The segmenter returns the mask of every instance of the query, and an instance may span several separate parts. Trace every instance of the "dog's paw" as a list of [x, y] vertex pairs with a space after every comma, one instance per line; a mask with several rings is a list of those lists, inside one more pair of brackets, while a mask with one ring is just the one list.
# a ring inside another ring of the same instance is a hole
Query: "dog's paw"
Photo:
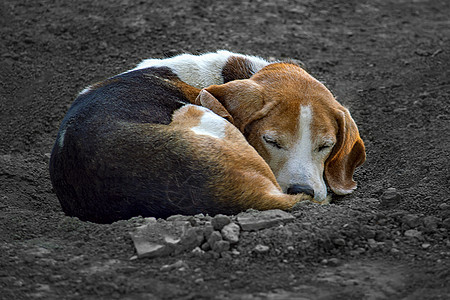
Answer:
[[331, 196], [329, 194], [325, 199], [321, 201], [317, 201], [316, 199], [313, 199], [312, 202], [322, 205], [326, 205], [330, 204], [331, 200]]
[[291, 210], [291, 211], [295, 211], [302, 210], [306, 207], [309, 207], [315, 205], [325, 205], [329, 204], [331, 200], [331, 196], [327, 196], [325, 200], [321, 201], [318, 201], [312, 197], [307, 195], [302, 195], [298, 202], [295, 204], [293, 206]]

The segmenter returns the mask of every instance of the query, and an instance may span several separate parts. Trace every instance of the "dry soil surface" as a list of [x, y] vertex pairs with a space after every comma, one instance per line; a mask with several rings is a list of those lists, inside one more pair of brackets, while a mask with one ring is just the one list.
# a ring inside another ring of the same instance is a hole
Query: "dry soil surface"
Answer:
[[[1, 0], [0, 8], [0, 299], [350, 299], [450, 299], [450, 200], [449, 196], [450, 100], [450, 4], [447, 0], [251, 1], [147, 1], [112, 0], [49, 1]], [[223, 254], [189, 252], [162, 258], [134, 258], [135, 250], [129, 232], [146, 220], [139, 218], [103, 226], [64, 216], [51, 186], [48, 173], [48, 159], [60, 122], [77, 93], [87, 85], [131, 68], [143, 58], [171, 56], [186, 51], [194, 54], [222, 49], [279, 59], [293, 58], [301, 60], [308, 71], [325, 83], [343, 104], [350, 109], [367, 147], [367, 161], [356, 173], [359, 189], [350, 196], [335, 198], [330, 206], [306, 205], [293, 213], [295, 220], [289, 224], [241, 234], [239, 243]]]

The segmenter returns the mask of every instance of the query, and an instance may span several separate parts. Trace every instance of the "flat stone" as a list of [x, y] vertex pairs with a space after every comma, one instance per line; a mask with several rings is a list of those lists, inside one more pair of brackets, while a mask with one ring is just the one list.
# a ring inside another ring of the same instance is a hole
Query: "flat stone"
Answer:
[[221, 231], [222, 236], [224, 240], [228, 241], [232, 244], [238, 243], [239, 239], [240, 232], [240, 228], [237, 224], [232, 222], [224, 226]]
[[237, 220], [243, 231], [254, 231], [268, 228], [287, 223], [292, 222], [296, 218], [291, 214], [286, 212], [278, 209], [273, 210], [261, 211], [253, 211], [241, 213], [237, 216]]
[[254, 251], [258, 253], [265, 253], [269, 251], [271, 249], [268, 246], [260, 244], [259, 244], [255, 246]]
[[204, 240], [204, 234], [202, 228], [198, 227], [192, 227], [190, 221], [183, 221], [179, 220], [170, 222], [162, 221], [158, 221], [149, 218], [146, 222], [146, 224], [136, 228], [130, 235], [133, 241], [137, 254], [138, 258], [147, 257], [152, 258], [166, 256], [192, 250], [196, 247], [201, 245]]
[[421, 236], [421, 232], [417, 230], [413, 229], [409, 229], [411, 230], [406, 230], [404, 234], [407, 237], [419, 237]]

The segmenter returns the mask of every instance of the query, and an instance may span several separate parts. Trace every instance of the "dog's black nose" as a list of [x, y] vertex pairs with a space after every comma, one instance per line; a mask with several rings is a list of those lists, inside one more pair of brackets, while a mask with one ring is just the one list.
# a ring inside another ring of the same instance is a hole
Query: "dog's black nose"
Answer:
[[287, 194], [296, 194], [303, 193], [311, 196], [314, 197], [314, 191], [311, 187], [304, 185], [291, 185], [287, 190]]

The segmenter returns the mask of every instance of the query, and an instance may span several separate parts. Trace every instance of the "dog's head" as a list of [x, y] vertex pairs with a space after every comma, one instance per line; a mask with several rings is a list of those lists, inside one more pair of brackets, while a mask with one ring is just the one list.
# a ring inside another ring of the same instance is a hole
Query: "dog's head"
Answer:
[[351, 193], [356, 187], [356, 183], [353, 179], [354, 170], [365, 161], [365, 148], [356, 125], [347, 109], [338, 103], [328, 89], [298, 66], [287, 63], [275, 63], [264, 68], [248, 79], [232, 81], [222, 85], [214, 85], [202, 90], [196, 100], [197, 104], [205, 106], [227, 119], [243, 132], [249, 142], [267, 162], [273, 171], [283, 191], [290, 194], [303, 193], [313, 195], [317, 201], [325, 201], [327, 197], [327, 189], [324, 178], [332, 191], [340, 195]]

